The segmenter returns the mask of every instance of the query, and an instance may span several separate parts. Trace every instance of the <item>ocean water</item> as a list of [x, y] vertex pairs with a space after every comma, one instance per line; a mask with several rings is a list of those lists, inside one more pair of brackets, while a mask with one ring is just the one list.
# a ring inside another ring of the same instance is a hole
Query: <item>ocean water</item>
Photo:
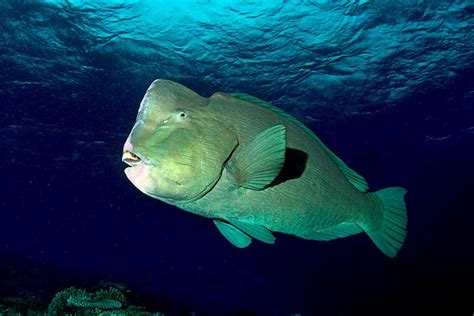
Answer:
[[[72, 286], [91, 292], [113, 285], [125, 294], [128, 304], [144, 306], [150, 311], [176, 315], [472, 315], [474, 307], [474, 5], [470, 0], [218, 1], [106, 1], [0, 0], [0, 299], [0, 312], [46, 310], [56, 293]], [[140, 101], [150, 83], [157, 77], [176, 81], [207, 97], [216, 91], [244, 92], [273, 103], [303, 121], [340, 157], [367, 179], [372, 191], [391, 186], [407, 187], [408, 233], [405, 244], [396, 259], [385, 258], [364, 233], [327, 242], [309, 241], [278, 233], [275, 246], [256, 242], [246, 249], [236, 249], [223, 238], [208, 219], [191, 214], [148, 197], [136, 190], [125, 177], [121, 160], [123, 144], [134, 123]]]

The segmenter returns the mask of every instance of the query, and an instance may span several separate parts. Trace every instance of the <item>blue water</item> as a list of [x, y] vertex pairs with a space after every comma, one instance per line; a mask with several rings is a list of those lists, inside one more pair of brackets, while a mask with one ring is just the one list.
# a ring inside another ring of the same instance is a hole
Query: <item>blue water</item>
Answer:
[[[259, 2], [255, 1], [82, 1], [0, 0], [0, 189], [0, 297], [38, 295], [48, 301], [54, 293], [85, 278], [126, 283], [138, 293], [145, 293], [156, 309], [175, 315], [249, 315], [397, 315], [415, 313], [422, 315], [473, 315], [474, 291], [474, 5], [473, 1], [376, 0]], [[156, 201], [140, 193], [126, 179], [120, 159], [123, 143], [133, 124], [140, 100], [149, 84], [158, 77], [177, 81], [208, 97], [215, 91], [244, 92], [275, 103], [307, 124], [338, 155], [367, 179], [373, 191], [393, 185], [407, 187], [408, 237], [397, 259], [385, 258], [364, 234], [322, 243], [279, 234], [273, 247], [257, 242], [245, 250], [234, 248], [221, 236], [210, 221]]]

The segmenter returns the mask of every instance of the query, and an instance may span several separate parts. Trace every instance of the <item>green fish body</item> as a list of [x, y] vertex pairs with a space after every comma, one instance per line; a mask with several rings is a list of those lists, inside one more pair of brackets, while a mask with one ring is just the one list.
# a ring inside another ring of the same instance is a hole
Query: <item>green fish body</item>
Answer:
[[238, 93], [233, 94], [217, 93], [208, 98], [203, 98], [191, 90], [175, 82], [164, 80], [155, 80], [150, 86], [141, 104], [136, 123], [125, 144], [122, 160], [131, 166], [126, 169], [127, 178], [143, 193], [190, 212], [212, 219], [221, 233], [234, 245], [241, 248], [246, 247], [255, 239], [272, 244], [276, 240], [272, 232], [285, 233], [312, 240], [329, 240], [366, 232], [380, 250], [391, 258], [395, 256], [405, 240], [407, 219], [404, 199], [405, 189], [394, 187], [370, 193], [366, 181], [326, 147], [313, 132], [286, 112], [252, 96]]

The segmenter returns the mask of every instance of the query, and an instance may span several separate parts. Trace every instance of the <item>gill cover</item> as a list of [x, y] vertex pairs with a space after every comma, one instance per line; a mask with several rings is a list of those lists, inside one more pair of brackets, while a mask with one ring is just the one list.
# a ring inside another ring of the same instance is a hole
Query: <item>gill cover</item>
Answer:
[[141, 104], [136, 123], [129, 137], [134, 151], [145, 158], [146, 167], [144, 171], [137, 168], [138, 181], [132, 176], [134, 167], [126, 173], [134, 185], [143, 192], [153, 197], [171, 202], [180, 202], [194, 200], [207, 193], [220, 178], [224, 164], [238, 143], [235, 133], [219, 119], [220, 115], [211, 111], [208, 106], [208, 99], [202, 97], [193, 91], [177, 83], [166, 80], [155, 80], [150, 86]]

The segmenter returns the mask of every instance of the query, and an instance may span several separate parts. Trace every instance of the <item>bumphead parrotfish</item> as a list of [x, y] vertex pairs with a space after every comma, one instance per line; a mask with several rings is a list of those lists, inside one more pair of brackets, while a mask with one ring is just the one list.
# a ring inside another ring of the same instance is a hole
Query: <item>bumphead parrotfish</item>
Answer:
[[212, 219], [223, 236], [234, 245], [241, 248], [246, 247], [255, 239], [271, 244], [275, 242], [274, 232], [289, 234], [306, 239], [325, 241], [365, 232], [382, 252], [389, 257], [395, 257], [406, 237], [407, 214], [404, 201], [405, 189], [398, 187], [387, 188], [376, 192], [368, 192], [368, 183], [325, 146], [319, 138], [303, 124], [284, 111], [260, 99], [241, 93], [230, 94], [218, 92], [206, 99], [183, 85], [167, 80], [155, 80], [148, 89], [140, 105], [136, 121], [124, 145], [122, 160], [130, 166], [125, 169], [126, 176], [140, 191], [147, 195], [192, 213]]

